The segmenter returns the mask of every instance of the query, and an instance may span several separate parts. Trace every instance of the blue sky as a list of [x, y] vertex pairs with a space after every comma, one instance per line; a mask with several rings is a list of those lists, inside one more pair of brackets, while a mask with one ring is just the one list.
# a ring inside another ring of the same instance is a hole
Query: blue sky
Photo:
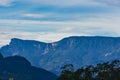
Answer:
[[59, 40], [63, 38], [63, 37], [74, 36], [120, 36], [120, 1], [118, 0], [0, 0], [0, 46], [7, 44], [10, 40], [12, 38], [17, 37], [15, 38], [28, 39], [32, 39], [47, 42], [51, 42]]

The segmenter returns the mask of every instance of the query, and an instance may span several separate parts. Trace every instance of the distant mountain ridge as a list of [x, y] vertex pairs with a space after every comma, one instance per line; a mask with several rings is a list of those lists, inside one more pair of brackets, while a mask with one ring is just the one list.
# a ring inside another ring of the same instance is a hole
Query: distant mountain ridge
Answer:
[[77, 68], [81, 66], [92, 64], [96, 64], [100, 62], [109, 61], [116, 59], [120, 59], [120, 37], [103, 37], [97, 36], [93, 37], [83, 36], [71, 36], [73, 37], [68, 37], [56, 42], [50, 43], [41, 42], [32, 40], [23, 40], [15, 38], [11, 39], [11, 41], [9, 45], [3, 46], [0, 50], [3, 54], [3, 56], [7, 56], [18, 55], [22, 56], [28, 59], [32, 64], [32, 65], [40, 67], [50, 71], [55, 72], [53, 73], [59, 72], [60, 68], [61, 67], [66, 64], [73, 63], [71, 64], [75, 65], [75, 68]]

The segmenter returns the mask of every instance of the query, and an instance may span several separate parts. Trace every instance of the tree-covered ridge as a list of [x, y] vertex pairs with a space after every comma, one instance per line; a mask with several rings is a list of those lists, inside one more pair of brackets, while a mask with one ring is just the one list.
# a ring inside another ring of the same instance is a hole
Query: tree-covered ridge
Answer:
[[57, 78], [58, 77], [54, 74], [41, 68], [39, 68], [32, 66], [30, 62], [25, 58], [20, 56], [17, 56], [3, 57], [0, 52], [0, 80], [56, 80]]
[[120, 60], [115, 60], [111, 62], [106, 62], [98, 64], [95, 66], [91, 65], [84, 67], [82, 67], [78, 69], [75, 71], [74, 72], [74, 68], [72, 64], [65, 65], [65, 66], [61, 68], [62, 70], [61, 76], [56, 80], [120, 80]]

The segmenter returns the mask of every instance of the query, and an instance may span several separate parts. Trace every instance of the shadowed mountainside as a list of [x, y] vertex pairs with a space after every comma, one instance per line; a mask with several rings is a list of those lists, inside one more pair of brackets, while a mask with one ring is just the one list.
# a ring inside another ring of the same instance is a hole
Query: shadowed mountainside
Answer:
[[8, 80], [10, 78], [14, 78], [14, 80], [56, 80], [57, 78], [57, 76], [52, 73], [40, 68], [38, 68], [31, 66], [31, 63], [24, 58], [19, 56], [8, 57], [4, 58], [0, 56], [0, 79], [4, 80]]

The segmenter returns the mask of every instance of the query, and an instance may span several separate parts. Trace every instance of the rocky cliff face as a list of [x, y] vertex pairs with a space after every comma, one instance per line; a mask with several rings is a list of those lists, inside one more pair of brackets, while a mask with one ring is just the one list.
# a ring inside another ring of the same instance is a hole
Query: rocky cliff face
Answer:
[[32, 64], [32, 65], [44, 68], [44, 69], [55, 72], [59, 72], [61, 66], [71, 63], [77, 68], [81, 66], [92, 64], [96, 64], [100, 62], [109, 61], [115, 59], [120, 59], [120, 38], [118, 37], [84, 37], [74, 36], [72, 37], [68, 37], [61, 40], [57, 42], [49, 43], [40, 42], [31, 40], [23, 40], [15, 38], [11, 40], [10, 44], [3, 47], [0, 50], [3, 54], [5, 56], [19, 55], [22, 56], [26, 57]]

